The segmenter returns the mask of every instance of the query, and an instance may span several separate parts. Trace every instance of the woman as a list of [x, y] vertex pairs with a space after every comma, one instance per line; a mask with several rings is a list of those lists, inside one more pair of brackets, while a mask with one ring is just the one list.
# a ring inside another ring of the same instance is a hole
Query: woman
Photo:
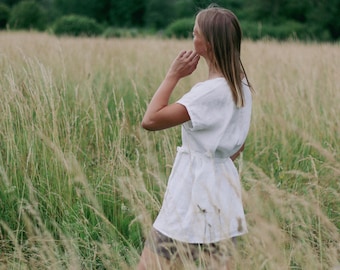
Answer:
[[[236, 16], [230, 10], [211, 6], [197, 13], [193, 34], [194, 51], [182, 51], [173, 62], [164, 79], [147, 108], [141, 126], [148, 130], [159, 130], [182, 124], [182, 145], [178, 149], [160, 212], [153, 225], [152, 231], [142, 253], [138, 269], [166, 269], [175, 260], [191, 259], [200, 264], [203, 257], [208, 258], [205, 264], [214, 269], [228, 269], [228, 257], [230, 253], [224, 249], [230, 241], [236, 237], [245, 234], [247, 230], [241, 196], [241, 187], [239, 177], [233, 161], [243, 149], [250, 125], [252, 101], [250, 87], [240, 58], [241, 40], [241, 30]], [[197, 84], [177, 102], [169, 105], [169, 98], [179, 80], [191, 74], [196, 68], [201, 56], [205, 59], [209, 71], [207, 80]]]

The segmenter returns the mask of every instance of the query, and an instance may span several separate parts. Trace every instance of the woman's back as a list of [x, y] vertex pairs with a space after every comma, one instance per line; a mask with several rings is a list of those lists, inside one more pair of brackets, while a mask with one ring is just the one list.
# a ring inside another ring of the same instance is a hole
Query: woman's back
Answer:
[[249, 88], [244, 79], [243, 88], [245, 103], [243, 107], [237, 108], [233, 100], [229, 86], [224, 78], [214, 78], [195, 85], [190, 92], [183, 96], [178, 102], [186, 107], [190, 116], [191, 120], [183, 124], [182, 133], [182, 141], [183, 147], [187, 148], [192, 151], [206, 153], [218, 157], [229, 157], [240, 149], [244, 142], [248, 134], [251, 116], [252, 100]]

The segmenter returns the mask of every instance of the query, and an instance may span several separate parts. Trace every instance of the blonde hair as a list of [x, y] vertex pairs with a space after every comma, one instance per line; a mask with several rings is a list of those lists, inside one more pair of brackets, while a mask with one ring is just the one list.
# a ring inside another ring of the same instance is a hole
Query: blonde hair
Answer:
[[244, 107], [244, 97], [242, 89], [242, 75], [244, 75], [250, 88], [252, 89], [249, 83], [240, 57], [242, 33], [238, 20], [234, 13], [229, 10], [214, 5], [202, 10], [197, 14], [196, 19], [197, 23], [204, 38], [210, 45], [212, 49], [212, 63], [216, 69], [220, 71], [227, 81], [231, 89], [234, 101], [237, 107]]

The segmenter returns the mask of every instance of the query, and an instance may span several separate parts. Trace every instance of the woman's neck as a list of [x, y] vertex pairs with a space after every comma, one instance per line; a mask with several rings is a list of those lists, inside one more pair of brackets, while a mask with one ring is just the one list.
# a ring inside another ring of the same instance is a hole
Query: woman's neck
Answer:
[[222, 73], [221, 72], [211, 71], [209, 69], [208, 79], [212, 79], [217, 78], [224, 77]]
[[[208, 66], [208, 79], [221, 78], [225, 77], [224, 76], [223, 73], [216, 68], [207, 58], [206, 61], [206, 62]], [[245, 74], [242, 70], [240, 74], [240, 78], [242, 81], [245, 77]]]
[[222, 77], [224, 77], [222, 73], [218, 70], [216, 68], [209, 59], [206, 59], [206, 62], [208, 66], [208, 79], [212, 79]]

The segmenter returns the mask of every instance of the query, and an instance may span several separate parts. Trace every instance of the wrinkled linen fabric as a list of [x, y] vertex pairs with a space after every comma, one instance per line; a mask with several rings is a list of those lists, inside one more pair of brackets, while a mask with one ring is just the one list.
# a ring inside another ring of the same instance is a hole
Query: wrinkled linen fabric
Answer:
[[177, 152], [164, 197], [161, 209], [153, 225], [156, 230], [169, 237], [179, 241], [190, 243], [212, 243], [231, 238], [247, 233], [247, 228], [241, 194], [241, 185], [237, 169], [230, 157], [239, 150], [245, 141], [249, 130], [251, 116], [252, 100], [250, 90], [244, 79], [242, 86], [245, 101], [245, 107], [237, 108], [233, 100], [231, 91], [226, 80], [222, 78], [215, 78], [195, 85], [190, 91], [176, 102], [186, 107], [191, 120], [182, 125], [182, 146], [177, 148]]

